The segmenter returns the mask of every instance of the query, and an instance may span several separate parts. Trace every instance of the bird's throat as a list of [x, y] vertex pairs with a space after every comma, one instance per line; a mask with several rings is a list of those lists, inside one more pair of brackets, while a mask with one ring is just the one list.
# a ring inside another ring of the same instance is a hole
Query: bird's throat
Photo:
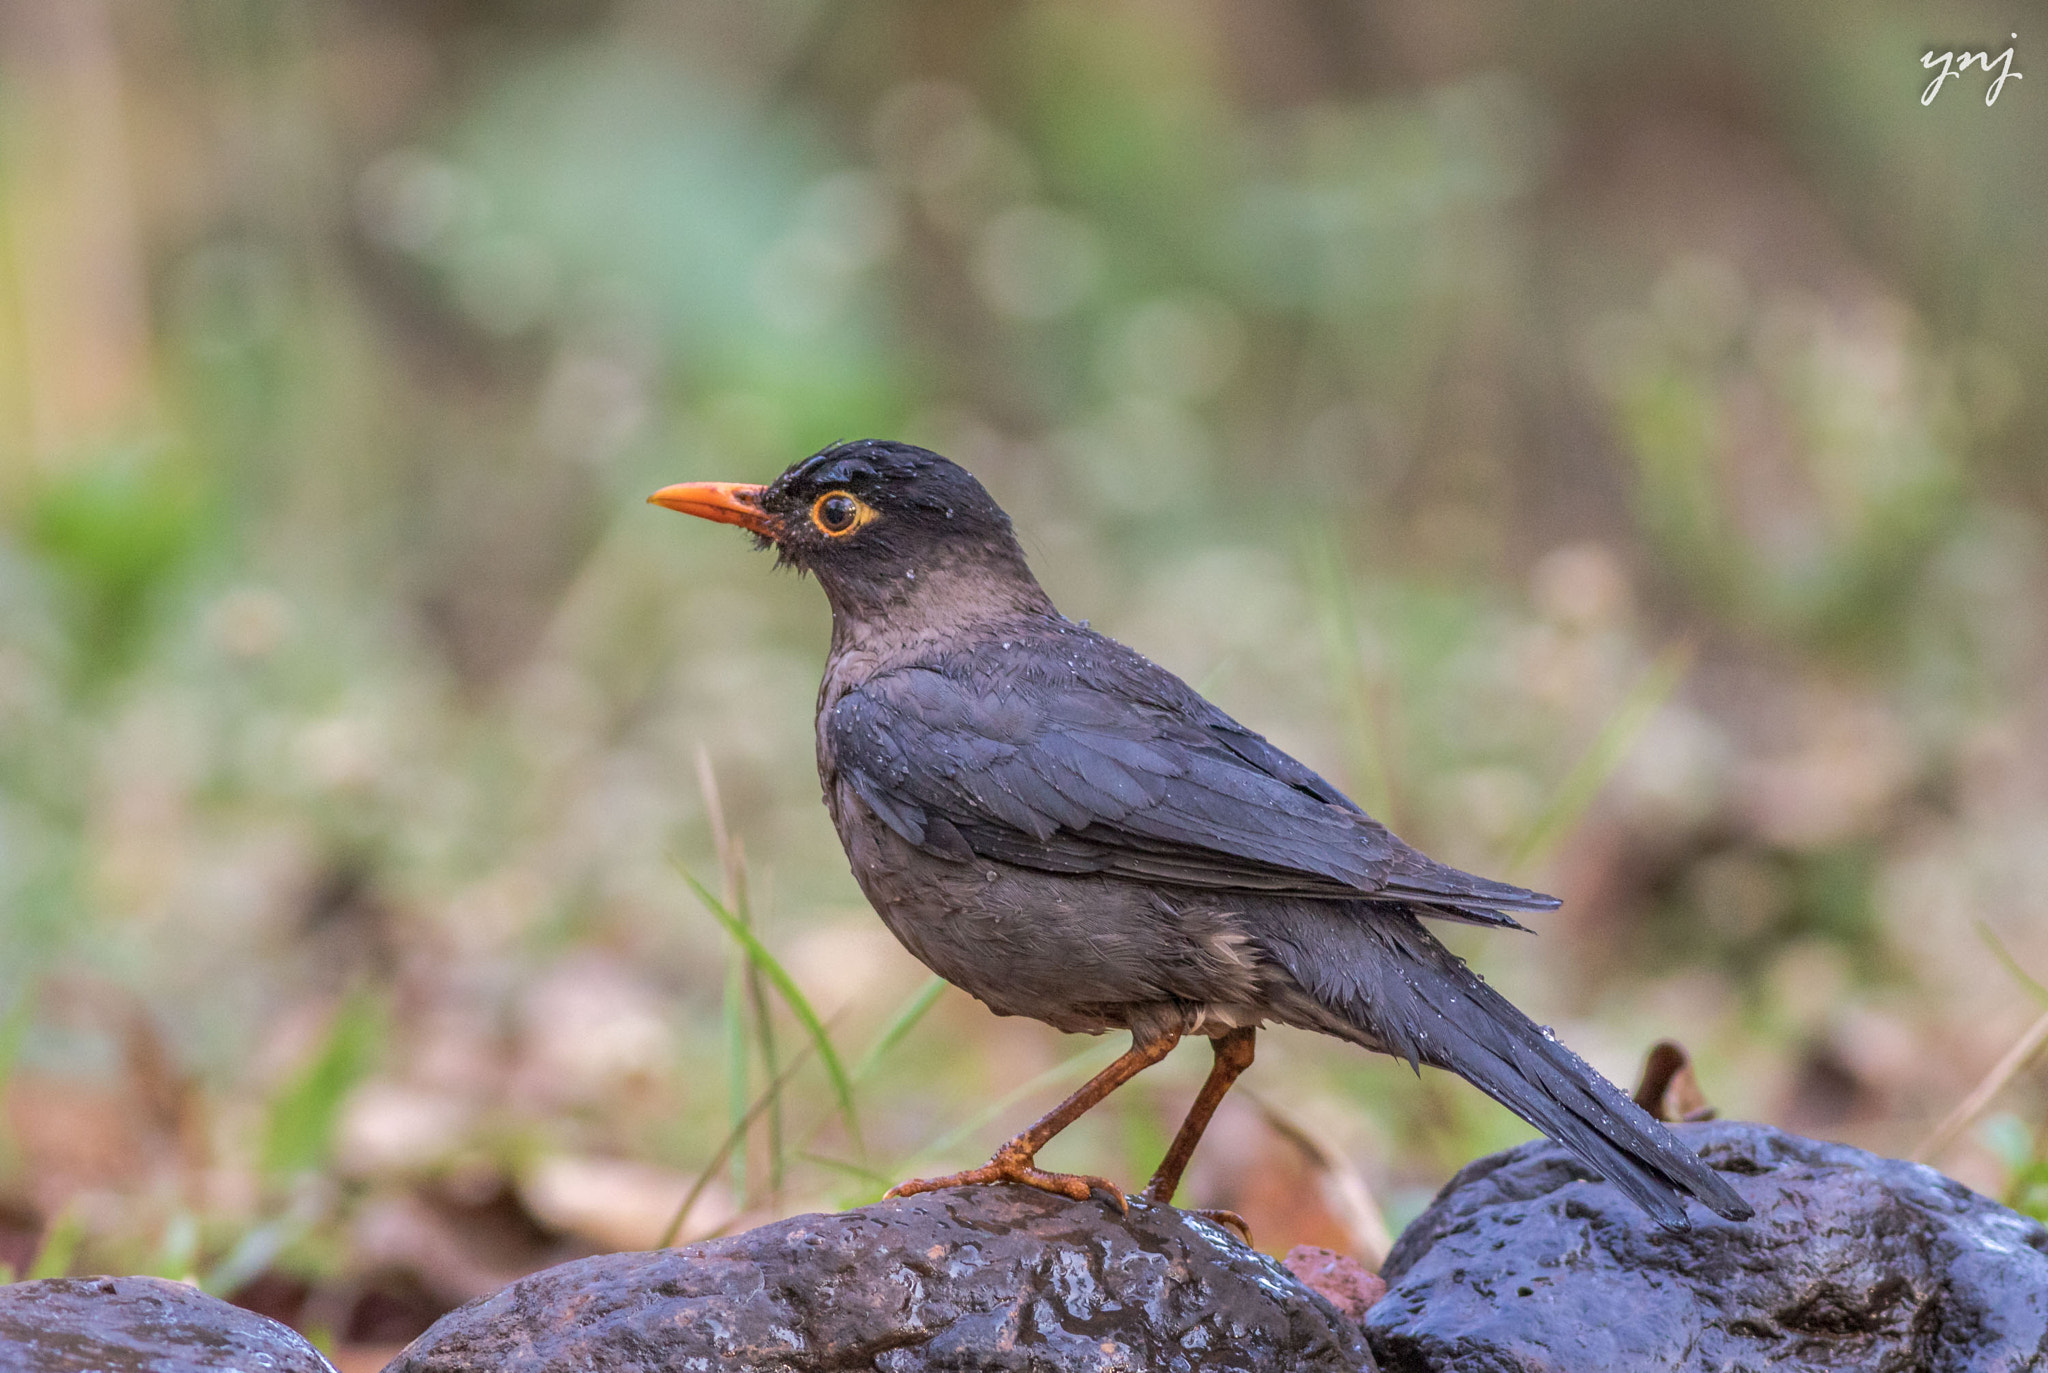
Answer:
[[821, 567], [817, 575], [833, 610], [835, 651], [857, 643], [870, 652], [885, 645], [909, 645], [961, 635], [986, 625], [1028, 617], [1057, 617], [1057, 610], [1022, 561], [1006, 566], [958, 558], [909, 562], [893, 568], [865, 568], [858, 578], [839, 578]]

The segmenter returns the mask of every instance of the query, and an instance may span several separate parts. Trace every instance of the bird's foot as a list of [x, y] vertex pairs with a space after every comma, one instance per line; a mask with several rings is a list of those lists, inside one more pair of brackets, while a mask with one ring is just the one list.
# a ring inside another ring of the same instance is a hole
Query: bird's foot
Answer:
[[[1233, 1211], [1218, 1209], [1180, 1208], [1187, 1214], [1197, 1216], [1235, 1231], [1248, 1246], [1254, 1246], [1254, 1242], [1250, 1226], [1241, 1215]], [[1175, 1182], [1156, 1174], [1141, 1197], [1149, 1206], [1170, 1207]]]
[[1104, 1192], [1115, 1202], [1122, 1213], [1128, 1214], [1128, 1203], [1122, 1191], [1113, 1183], [1101, 1177], [1043, 1171], [1036, 1167], [1033, 1155], [1007, 1144], [988, 1163], [977, 1168], [935, 1178], [910, 1180], [892, 1187], [885, 1195], [885, 1199], [908, 1196], [950, 1187], [1007, 1182], [1030, 1187], [1079, 1201], [1086, 1201], [1096, 1191]]
[[1247, 1221], [1236, 1212], [1219, 1209], [1188, 1209], [1185, 1214], [1197, 1216], [1214, 1223], [1227, 1227], [1239, 1235], [1248, 1247], [1255, 1246], [1251, 1229]]

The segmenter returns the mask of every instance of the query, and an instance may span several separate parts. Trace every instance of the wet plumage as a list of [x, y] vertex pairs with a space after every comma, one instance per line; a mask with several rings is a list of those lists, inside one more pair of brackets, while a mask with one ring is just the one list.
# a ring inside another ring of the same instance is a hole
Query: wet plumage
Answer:
[[1687, 1194], [1729, 1218], [1749, 1214], [1739, 1197], [1670, 1133], [1469, 971], [1421, 924], [1424, 917], [1517, 928], [1513, 914], [1554, 909], [1555, 899], [1443, 866], [1405, 844], [1321, 778], [1139, 654], [1059, 614], [1031, 575], [1004, 514], [964, 469], [909, 445], [869, 442], [827, 448], [764, 488], [691, 484], [657, 493], [658, 503], [747, 527], [822, 584], [834, 609], [833, 643], [818, 704], [818, 764], [828, 807], [862, 889], [893, 932], [924, 964], [1003, 1014], [1029, 1015], [1068, 1031], [1130, 1030], [1134, 1050], [980, 1170], [939, 1181], [1014, 1180], [1082, 1195], [1097, 1180], [1038, 1173], [1029, 1160], [1050, 1135], [1189, 1033], [1213, 1037], [1218, 1064], [1147, 1195], [1167, 1201], [1215, 1103], [1247, 1063], [1256, 1026], [1283, 1022], [1458, 1073], [1569, 1149], [1666, 1224], [1684, 1224]]

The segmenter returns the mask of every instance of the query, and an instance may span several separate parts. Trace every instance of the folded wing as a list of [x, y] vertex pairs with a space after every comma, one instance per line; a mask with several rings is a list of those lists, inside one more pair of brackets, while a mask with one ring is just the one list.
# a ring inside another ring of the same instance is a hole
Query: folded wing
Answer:
[[1414, 900], [1448, 917], [1490, 924], [1515, 924], [1503, 911], [1553, 909], [1556, 899], [1451, 869], [1407, 846], [1306, 767], [1229, 718], [1171, 674], [1112, 641], [1075, 626], [1059, 626], [1055, 643], [960, 653], [878, 676], [839, 699], [826, 721], [836, 769], [862, 800], [892, 831], [928, 852], [965, 861], [977, 856], [1050, 871], [1104, 873], [1197, 887], [1350, 899], [1368, 895]]

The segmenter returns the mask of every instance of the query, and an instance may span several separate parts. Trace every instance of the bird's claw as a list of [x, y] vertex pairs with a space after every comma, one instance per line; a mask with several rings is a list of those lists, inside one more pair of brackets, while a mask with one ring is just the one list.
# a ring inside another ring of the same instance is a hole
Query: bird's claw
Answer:
[[1238, 1234], [1249, 1248], [1255, 1245], [1251, 1229], [1247, 1221], [1236, 1212], [1220, 1209], [1191, 1209], [1187, 1213], [1229, 1228]]
[[1026, 1186], [1079, 1201], [1086, 1201], [1097, 1191], [1105, 1193], [1115, 1202], [1122, 1214], [1128, 1216], [1129, 1204], [1121, 1189], [1106, 1179], [1095, 1176], [1049, 1172], [1036, 1168], [1032, 1156], [1005, 1148], [986, 1164], [977, 1168], [935, 1178], [910, 1180], [896, 1185], [885, 1192], [885, 1199], [904, 1197], [945, 1188], [1006, 1182]]

